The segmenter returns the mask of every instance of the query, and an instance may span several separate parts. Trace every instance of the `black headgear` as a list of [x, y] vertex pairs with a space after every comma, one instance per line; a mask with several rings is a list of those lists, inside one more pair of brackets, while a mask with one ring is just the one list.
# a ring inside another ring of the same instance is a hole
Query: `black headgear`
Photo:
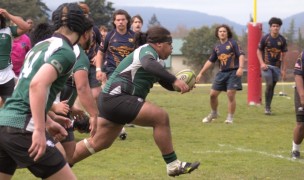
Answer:
[[84, 26], [85, 22], [85, 18], [84, 14], [82, 10], [77, 3], [65, 3], [61, 5], [53, 12], [52, 17], [52, 22], [53, 20], [55, 30], [59, 29], [62, 26], [66, 26], [72, 31], [79, 33], [79, 35], [81, 35], [85, 32], [85, 28]]

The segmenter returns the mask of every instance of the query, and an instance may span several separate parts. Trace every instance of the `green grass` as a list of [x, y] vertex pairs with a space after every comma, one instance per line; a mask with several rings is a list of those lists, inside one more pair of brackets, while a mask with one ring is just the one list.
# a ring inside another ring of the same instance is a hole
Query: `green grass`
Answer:
[[[275, 115], [269, 116], [265, 116], [263, 106], [247, 106], [247, 86], [244, 86], [244, 90], [237, 93], [237, 108], [233, 125], [227, 125], [223, 123], [227, 114], [227, 98], [225, 93], [222, 93], [219, 98], [220, 105], [219, 106], [220, 116], [215, 122], [208, 124], [203, 124], [200, 120], [210, 112], [209, 99], [210, 86], [196, 87], [192, 92], [182, 95], [178, 93], [166, 91], [159, 87], [154, 87], [148, 97], [148, 101], [153, 102], [167, 110], [170, 116], [171, 126], [175, 150], [180, 160], [185, 161], [200, 161], [201, 165], [199, 169], [190, 174], [177, 177], [177, 179], [213, 179], [217, 180], [236, 179], [247, 179], [251, 180], [260, 179], [280, 179], [284, 180], [289, 179], [303, 179], [304, 175], [304, 159], [293, 161], [290, 157], [293, 130], [295, 123], [295, 119], [293, 103], [293, 89], [291, 84], [284, 86], [287, 97], [283, 96], [275, 96], [273, 100], [273, 105], [272, 109]], [[110, 148], [98, 153], [75, 165], [73, 170], [79, 179], [88, 179], [92, 180], [107, 179], [136, 179], [140, 180], [145, 179], [172, 179], [166, 175], [165, 164], [153, 140], [151, 128], [145, 128], [138, 127], [134, 128], [127, 128], [128, 136], [126, 141], [117, 140]], [[17, 170], [13, 179], [34, 179], [33, 175], [29, 173], [27, 169]], [[77, 139], [82, 139], [88, 135], [83, 134], [76, 134]], [[281, 91], [282, 85], [276, 86], [276, 92]]]

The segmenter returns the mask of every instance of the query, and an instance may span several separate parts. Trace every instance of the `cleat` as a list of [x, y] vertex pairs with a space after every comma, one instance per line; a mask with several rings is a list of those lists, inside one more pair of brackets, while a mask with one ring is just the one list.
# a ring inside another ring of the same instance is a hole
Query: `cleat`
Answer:
[[122, 140], [126, 140], [127, 136], [127, 133], [125, 132], [121, 133], [120, 132], [119, 138]]
[[272, 113], [270, 109], [271, 108], [266, 108], [265, 111], [265, 115], [272, 115]]
[[228, 119], [223, 122], [226, 124], [233, 124], [233, 120], [228, 120]]
[[297, 160], [295, 159], [300, 159], [300, 152], [298, 151], [292, 151], [291, 154], [292, 159]]
[[173, 166], [174, 167], [168, 167], [168, 164], [167, 167], [167, 174], [172, 177], [178, 176], [182, 174], [185, 174], [190, 173], [194, 170], [198, 168], [200, 164], [200, 162], [188, 163], [190, 162], [181, 162], [177, 160]]
[[127, 138], [127, 134], [125, 128], [123, 127], [118, 137], [122, 140], [125, 140]]
[[211, 113], [201, 121], [204, 123], [209, 123], [216, 119], [218, 116], [218, 114], [213, 114]]

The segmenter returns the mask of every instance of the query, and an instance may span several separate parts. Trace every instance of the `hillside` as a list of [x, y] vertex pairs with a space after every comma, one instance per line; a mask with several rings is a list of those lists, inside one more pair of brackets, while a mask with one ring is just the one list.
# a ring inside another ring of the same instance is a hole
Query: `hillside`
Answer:
[[136, 7], [120, 6], [116, 6], [116, 9], [123, 9], [129, 12], [130, 15], [132, 16], [136, 14], [140, 14], [144, 20], [144, 25], [143, 30], [146, 30], [148, 22], [151, 18], [154, 13], [161, 25], [167, 28], [172, 31], [178, 26], [181, 25], [189, 29], [194, 28], [199, 28], [203, 26], [210, 26], [214, 24], [227, 24], [233, 27], [237, 34], [242, 34], [242, 31], [247, 28], [244, 26], [229, 20], [223, 17], [210, 15], [203, 13], [194, 11], [184, 10], [179, 10], [162, 8], [146, 7]]
[[[225, 18], [221, 16], [215, 16], [200, 12], [185, 10], [179, 10], [166, 8], [144, 7], [119, 6], [115, 6], [115, 9], [123, 9], [128, 11], [131, 16], [139, 14], [143, 17], [144, 21], [144, 25], [143, 30], [146, 31], [148, 22], [155, 13], [157, 18], [160, 23], [171, 31], [173, 31], [179, 26], [183, 26], [189, 29], [194, 28], [199, 28], [203, 26], [211, 26], [214, 24], [227, 24], [232, 27], [238, 35], [242, 35], [247, 29], [246, 25], [242, 25]], [[297, 33], [298, 28], [301, 27], [304, 34], [304, 12], [285, 18], [283, 21], [282, 31], [287, 31], [290, 25], [291, 20], [294, 19], [295, 21], [295, 29]], [[262, 22], [263, 26], [263, 31], [268, 33], [268, 22]], [[52, 3], [49, 8], [50, 8], [52, 12], [55, 8]], [[248, 15], [248, 22], [249, 20], [249, 13]]]
[[[189, 29], [194, 28], [199, 28], [203, 26], [211, 26], [214, 24], [227, 24], [232, 27], [238, 35], [242, 35], [246, 30], [246, 25], [242, 25], [234, 22], [233, 21], [220, 16], [215, 16], [200, 12], [185, 10], [179, 10], [163, 8], [145, 7], [139, 7], [119, 6], [115, 6], [116, 9], [125, 9], [132, 16], [136, 14], [140, 14], [144, 20], [144, 30], [146, 30], [148, 22], [151, 18], [153, 14], [155, 14], [159, 22], [164, 26], [170, 30], [174, 30], [177, 26], [181, 25]], [[294, 19], [295, 21], [295, 30], [297, 31], [299, 27], [304, 27], [304, 12], [302, 13], [296, 14], [292, 16], [282, 19], [283, 21], [282, 31], [287, 31], [290, 25], [291, 20]], [[262, 22], [263, 26], [263, 31], [268, 33], [268, 22]], [[249, 13], [248, 15], [248, 22], [249, 20]]]

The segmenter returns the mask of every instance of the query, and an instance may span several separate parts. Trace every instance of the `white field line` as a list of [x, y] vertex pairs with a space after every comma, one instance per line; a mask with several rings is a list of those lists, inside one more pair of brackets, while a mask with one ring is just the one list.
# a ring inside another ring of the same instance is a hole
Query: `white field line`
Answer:
[[293, 162], [295, 162], [299, 163], [304, 164], [304, 160], [295, 160], [290, 157], [286, 157], [282, 155], [278, 154], [274, 154], [262, 151], [257, 151], [252, 149], [248, 149], [241, 147], [236, 147], [231, 145], [223, 144], [217, 144], [221, 147], [227, 147], [233, 149], [228, 151], [224, 150], [225, 151], [220, 150], [210, 151], [195, 151], [193, 152], [198, 154], [215, 153], [230, 153], [241, 152], [250, 153], [254, 153], [269, 157], [277, 159], [281, 159]]
[[[281, 85], [290, 85], [291, 89], [292, 88], [296, 85], [295, 84], [294, 82], [278, 82], [276, 85], [276, 86]], [[204, 84], [195, 84], [196, 87], [211, 87], [212, 84], [208, 83]], [[156, 83], [152, 86], [160, 87], [160, 85]], [[246, 83], [242, 83], [243, 86], [248, 86], [248, 84]], [[265, 86], [265, 84], [263, 81], [262, 85]]]

